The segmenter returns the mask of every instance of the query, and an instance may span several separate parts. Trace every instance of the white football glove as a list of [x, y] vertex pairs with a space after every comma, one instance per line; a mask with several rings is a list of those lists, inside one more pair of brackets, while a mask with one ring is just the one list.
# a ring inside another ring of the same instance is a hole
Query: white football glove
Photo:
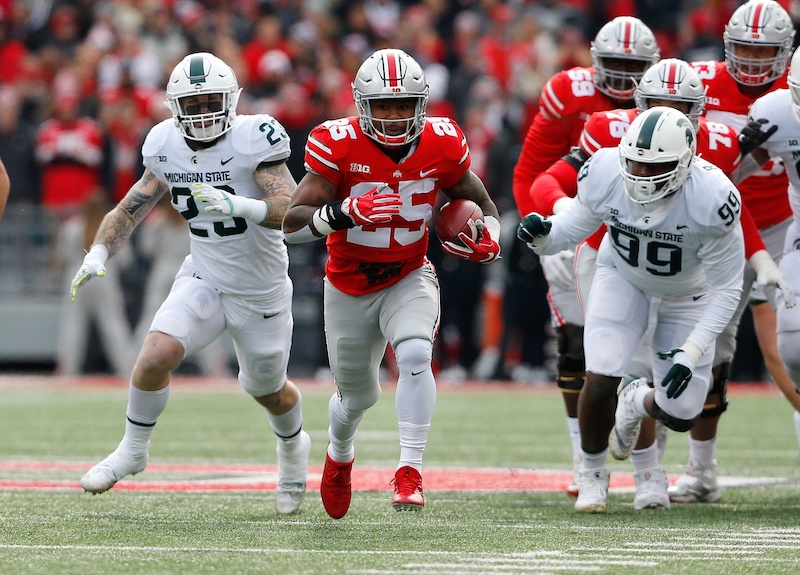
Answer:
[[773, 286], [781, 290], [786, 308], [791, 308], [795, 306], [795, 295], [793, 287], [785, 278], [777, 265], [766, 250], [759, 250], [752, 255], [749, 260], [757, 274], [756, 281], [758, 284], [766, 286]]
[[102, 277], [106, 277], [106, 269], [104, 265], [108, 258], [108, 251], [105, 245], [99, 244], [95, 244], [86, 255], [80, 268], [74, 277], [71, 283], [70, 294], [70, 300], [74, 302], [78, 288], [83, 285], [95, 276]]
[[268, 212], [268, 205], [264, 201], [238, 196], [205, 183], [193, 185], [192, 196], [197, 200], [203, 203], [210, 204], [203, 209], [208, 213], [217, 213], [239, 217], [258, 223], [264, 222]]
[[575, 255], [572, 250], [564, 250], [553, 255], [544, 255], [540, 256], [540, 262], [546, 279], [549, 285], [565, 290], [574, 289], [575, 285], [574, 272], [574, 261]]

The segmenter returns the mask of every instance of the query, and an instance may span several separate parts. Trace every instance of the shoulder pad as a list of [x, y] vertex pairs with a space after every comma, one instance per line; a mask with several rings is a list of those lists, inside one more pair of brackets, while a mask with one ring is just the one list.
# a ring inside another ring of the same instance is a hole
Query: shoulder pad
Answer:
[[290, 140], [283, 126], [272, 116], [265, 114], [257, 115], [242, 115], [237, 117], [231, 132], [231, 144], [237, 152], [251, 156], [257, 165], [263, 162], [275, 162], [285, 160], [290, 156], [291, 150]]

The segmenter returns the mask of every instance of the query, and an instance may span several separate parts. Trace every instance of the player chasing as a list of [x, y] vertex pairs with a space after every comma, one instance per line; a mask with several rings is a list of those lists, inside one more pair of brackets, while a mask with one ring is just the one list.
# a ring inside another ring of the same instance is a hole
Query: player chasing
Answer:
[[[585, 313], [586, 383], [579, 397], [578, 417], [583, 450], [576, 513], [606, 513], [609, 472], [605, 465], [609, 435], [614, 427], [631, 449], [643, 418], [650, 417], [679, 432], [689, 431], [700, 415], [710, 385], [714, 341], [732, 316], [739, 300], [744, 262], [744, 249], [739, 216], [742, 201], [736, 188], [718, 168], [695, 155], [697, 136], [691, 121], [676, 109], [655, 106], [636, 116], [618, 148], [603, 148], [584, 164], [578, 176], [578, 194], [566, 210], [547, 219], [534, 212], [524, 217], [516, 235], [538, 253], [555, 253], [567, 246], [579, 244], [603, 223], [609, 228], [597, 254], [597, 268]], [[652, 331], [651, 357], [655, 388], [637, 383], [626, 386], [619, 399], [625, 406], [615, 417], [616, 393], [638, 343], [649, 327]]]
[[[653, 33], [638, 17], [620, 16], [611, 20], [600, 29], [591, 44], [592, 67], [575, 67], [558, 73], [547, 82], [539, 102], [539, 111], [525, 138], [519, 159], [514, 168], [513, 195], [521, 218], [534, 210], [548, 216], [564, 209], [569, 201], [551, 202], [546, 211], [536, 207], [540, 200], [531, 186], [536, 178], [569, 152], [577, 144], [586, 119], [594, 112], [633, 107], [635, 87], [649, 68], [659, 60], [660, 51]], [[543, 272], [548, 283], [548, 300], [558, 345], [557, 374], [556, 382], [562, 393], [567, 417], [566, 421], [572, 447], [574, 479], [567, 489], [568, 496], [577, 496], [581, 453], [581, 441], [577, 416], [578, 396], [584, 384], [583, 313], [577, 297], [574, 276], [574, 245], [560, 253], [540, 257]]]
[[166, 88], [166, 103], [173, 117], [152, 127], [142, 147], [144, 173], [115, 208], [105, 216], [89, 253], [72, 281], [70, 297], [74, 301], [78, 288], [95, 276], [104, 277], [106, 260], [116, 254], [138, 225], [166, 193], [172, 205], [189, 223], [191, 250], [177, 274], [169, 295], [156, 313], [131, 374], [124, 436], [116, 450], [81, 477], [83, 490], [96, 494], [109, 490], [123, 477], [143, 471], [148, 463], [148, 449], [154, 426], [167, 404], [171, 375], [185, 357], [203, 349], [227, 330], [232, 337], [239, 366], [238, 383], [265, 409], [277, 440], [278, 472], [275, 505], [279, 515], [297, 512], [306, 490], [310, 438], [303, 428], [301, 392], [286, 376], [293, 328], [291, 308], [292, 284], [288, 274], [288, 256], [280, 226], [296, 185], [285, 163], [290, 154], [290, 142], [282, 126], [269, 115], [236, 116], [236, 106], [241, 91], [232, 68], [211, 53], [192, 53], [173, 69]]
[[351, 503], [351, 475], [355, 456], [354, 441], [360, 420], [381, 395], [379, 368], [388, 343], [393, 347], [399, 371], [395, 402], [399, 426], [400, 456], [393, 483], [394, 509], [418, 511], [423, 507], [422, 462], [436, 399], [436, 387], [431, 365], [433, 344], [439, 325], [439, 286], [435, 270], [427, 258], [428, 226], [439, 189], [450, 199], [465, 198], [478, 204], [484, 215], [484, 226], [477, 242], [462, 234], [461, 243], [445, 242], [442, 246], [449, 255], [488, 264], [500, 257], [498, 211], [480, 179], [470, 169], [470, 156], [466, 138], [457, 123], [445, 117], [425, 117], [429, 88], [422, 67], [402, 50], [386, 49], [374, 53], [360, 66], [352, 86], [358, 116], [327, 121], [311, 130], [305, 149], [306, 174], [296, 189], [282, 226], [290, 244], [326, 239], [328, 254], [324, 285], [324, 321], [328, 354], [337, 389], [329, 403], [329, 438], [320, 490], [325, 511], [336, 520], [346, 515]]

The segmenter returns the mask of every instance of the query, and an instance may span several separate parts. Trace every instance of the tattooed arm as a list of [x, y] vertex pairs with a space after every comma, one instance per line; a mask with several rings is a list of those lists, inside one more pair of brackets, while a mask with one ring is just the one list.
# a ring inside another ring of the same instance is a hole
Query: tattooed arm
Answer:
[[280, 229], [285, 215], [287, 211], [294, 191], [297, 186], [285, 162], [269, 163], [260, 163], [254, 173], [255, 181], [265, 195], [265, 200], [268, 206], [267, 217], [258, 225], [274, 229]]
[[149, 169], [145, 169], [141, 179], [134, 184], [122, 200], [104, 218], [94, 239], [94, 245], [101, 244], [107, 248], [109, 258], [117, 253], [128, 240], [133, 231], [158, 202], [163, 195], [169, 190], [168, 186], [159, 180], [155, 176]]

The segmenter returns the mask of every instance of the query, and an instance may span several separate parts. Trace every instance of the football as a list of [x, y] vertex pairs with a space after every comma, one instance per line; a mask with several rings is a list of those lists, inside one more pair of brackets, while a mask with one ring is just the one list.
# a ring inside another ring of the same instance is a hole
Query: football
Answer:
[[440, 209], [435, 222], [435, 230], [440, 242], [450, 242], [460, 245], [464, 244], [457, 236], [463, 232], [474, 241], [478, 241], [480, 233], [477, 221], [483, 221], [483, 213], [481, 209], [475, 202], [465, 199], [457, 199], [444, 204]]

